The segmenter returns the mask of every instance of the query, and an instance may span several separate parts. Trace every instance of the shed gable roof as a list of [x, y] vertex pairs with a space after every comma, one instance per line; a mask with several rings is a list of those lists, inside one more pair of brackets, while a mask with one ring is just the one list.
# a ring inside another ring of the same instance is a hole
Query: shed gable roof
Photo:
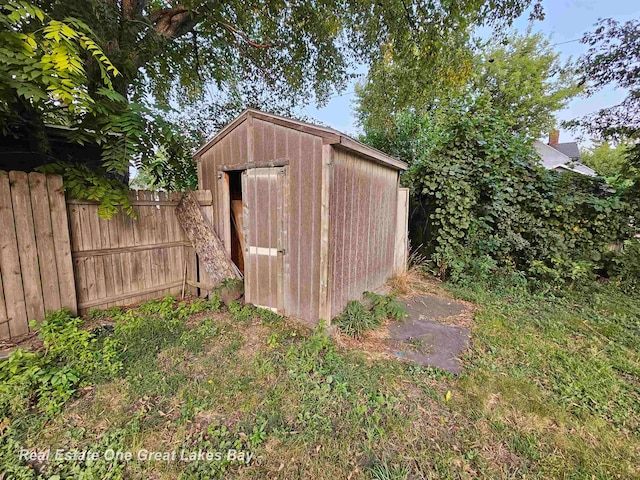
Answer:
[[199, 149], [194, 155], [194, 159], [198, 159], [202, 154], [218, 142], [237, 126], [250, 117], [265, 121], [321, 137], [324, 139], [325, 143], [335, 145], [345, 149], [359, 154], [375, 162], [380, 163], [397, 170], [407, 170], [407, 164], [376, 149], [366, 145], [332, 128], [321, 126], [268, 113], [253, 109], [246, 109], [234, 120], [222, 129], [208, 142]]

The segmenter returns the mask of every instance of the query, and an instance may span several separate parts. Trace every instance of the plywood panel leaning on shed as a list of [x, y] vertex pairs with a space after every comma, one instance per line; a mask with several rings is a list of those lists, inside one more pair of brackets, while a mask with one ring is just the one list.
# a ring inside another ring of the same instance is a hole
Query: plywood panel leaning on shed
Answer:
[[[399, 219], [398, 194], [399, 171], [406, 169], [406, 165], [335, 130], [253, 110], [247, 110], [222, 130], [193, 156], [198, 163], [199, 188], [213, 190], [217, 205], [215, 227], [223, 242], [243, 246], [247, 300], [315, 325], [321, 318], [328, 320], [339, 313], [350, 299], [360, 299], [363, 292], [381, 287], [394, 272], [396, 263], [404, 255], [396, 249], [396, 229], [406, 230], [406, 220]], [[281, 182], [247, 180], [253, 174], [270, 171], [270, 175], [277, 170], [286, 179]], [[242, 238], [231, 238], [231, 225], [243, 225]], [[245, 185], [241, 194], [233, 187], [241, 174]], [[243, 217], [238, 223], [239, 201], [243, 204]], [[275, 253], [270, 260], [260, 253]]]

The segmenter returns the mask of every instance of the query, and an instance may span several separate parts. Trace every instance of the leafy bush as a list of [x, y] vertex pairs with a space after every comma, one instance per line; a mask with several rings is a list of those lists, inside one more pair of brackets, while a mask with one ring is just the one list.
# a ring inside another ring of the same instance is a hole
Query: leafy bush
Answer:
[[[0, 418], [24, 414], [35, 408], [50, 416], [55, 415], [62, 407], [82, 386], [115, 377], [122, 370], [130, 367], [132, 359], [143, 362], [156, 355], [160, 350], [181, 340], [190, 341], [183, 336], [186, 328], [185, 323], [191, 314], [207, 311], [217, 311], [220, 306], [220, 299], [215, 294], [210, 300], [196, 299], [191, 302], [176, 302], [173, 297], [150, 301], [137, 308], [124, 311], [113, 309], [106, 312], [92, 311], [90, 317], [95, 318], [110, 318], [116, 321], [112, 335], [102, 335], [100, 330], [89, 331], [82, 329], [83, 319], [72, 317], [69, 311], [63, 310], [48, 313], [45, 319], [37, 325], [43, 344], [43, 352], [33, 353], [18, 349], [11, 354], [7, 361], [0, 363]], [[213, 328], [207, 324], [203, 328]]]
[[333, 323], [345, 334], [352, 337], [360, 337], [367, 331], [375, 329], [382, 325], [384, 319], [390, 319], [398, 321], [402, 320], [405, 316], [405, 312], [401, 305], [397, 302], [393, 296], [385, 296], [379, 295], [369, 292], [365, 292], [365, 304], [359, 301], [352, 301], [348, 302], [346, 308], [340, 315], [333, 319]]
[[110, 377], [116, 374], [121, 367], [118, 355], [119, 346], [117, 341], [111, 338], [99, 339], [95, 334], [81, 329], [82, 319], [73, 318], [67, 310], [49, 313], [39, 326], [39, 334], [45, 344], [42, 353], [29, 353], [19, 348], [11, 354], [7, 361], [0, 364], [0, 417], [8, 417], [26, 412], [35, 407], [49, 416], [58, 413], [66, 401], [82, 386], [99, 377]]
[[640, 294], [640, 239], [636, 238], [624, 243], [622, 251], [618, 254], [612, 254], [608, 268], [611, 273], [614, 280], [619, 283], [622, 289], [628, 293]]
[[367, 133], [366, 141], [407, 161], [411, 166], [402, 181], [412, 189], [410, 228], [412, 244], [422, 246], [434, 273], [460, 282], [468, 277], [488, 281], [499, 272], [518, 271], [543, 282], [551, 281], [558, 287], [591, 278], [593, 268], [604, 268], [604, 258], [610, 244], [631, 237], [633, 209], [622, 194], [613, 192], [602, 180], [571, 173], [561, 174], [545, 170], [528, 139], [513, 132], [497, 110], [488, 105], [463, 103], [421, 117], [411, 111], [399, 116], [394, 130], [383, 135], [379, 132]]
[[370, 292], [364, 292], [364, 298], [370, 305], [370, 310], [373, 316], [378, 318], [399, 321], [403, 320], [406, 315], [406, 312], [402, 306], [393, 295], [380, 295]]

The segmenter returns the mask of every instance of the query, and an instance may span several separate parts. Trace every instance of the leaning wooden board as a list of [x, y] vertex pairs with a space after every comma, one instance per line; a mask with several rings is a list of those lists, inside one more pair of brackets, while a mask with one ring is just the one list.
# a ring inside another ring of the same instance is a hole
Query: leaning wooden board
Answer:
[[239, 278], [239, 272], [229, 257], [222, 243], [210, 224], [203, 216], [197, 200], [192, 192], [186, 192], [182, 197], [175, 211], [177, 217], [181, 225], [203, 264], [212, 281], [217, 285], [227, 278]]

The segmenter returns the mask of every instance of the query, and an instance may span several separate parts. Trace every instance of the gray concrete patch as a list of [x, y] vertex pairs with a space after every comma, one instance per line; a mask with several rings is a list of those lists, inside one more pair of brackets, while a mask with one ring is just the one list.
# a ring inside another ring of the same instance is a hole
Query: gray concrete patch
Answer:
[[402, 301], [407, 312], [407, 316], [404, 322], [393, 323], [388, 327], [389, 335], [388, 346], [389, 352], [400, 358], [418, 363], [424, 366], [435, 366], [456, 374], [460, 373], [461, 369], [459, 358], [470, 345], [470, 331], [466, 328], [442, 324], [436, 320], [454, 316], [465, 312], [467, 308], [464, 304], [432, 295], [421, 295]]

